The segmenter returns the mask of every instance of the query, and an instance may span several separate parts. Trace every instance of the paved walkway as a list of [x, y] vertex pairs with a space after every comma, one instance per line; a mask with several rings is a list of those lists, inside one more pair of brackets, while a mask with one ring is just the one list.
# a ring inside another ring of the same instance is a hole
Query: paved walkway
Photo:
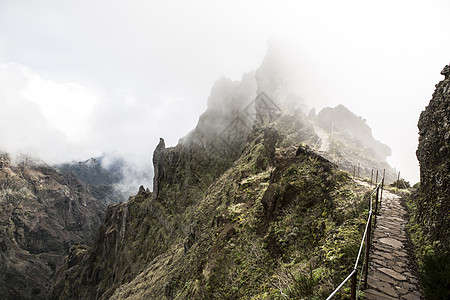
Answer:
[[406, 222], [406, 210], [400, 205], [400, 197], [385, 190], [383, 193], [382, 206], [377, 219], [376, 228], [372, 237], [372, 249], [370, 259], [370, 265], [368, 279], [368, 288], [364, 291], [366, 299], [423, 299], [419, 291], [417, 278], [413, 275], [410, 269], [409, 253], [405, 249], [405, 244], [407, 240], [405, 229]]

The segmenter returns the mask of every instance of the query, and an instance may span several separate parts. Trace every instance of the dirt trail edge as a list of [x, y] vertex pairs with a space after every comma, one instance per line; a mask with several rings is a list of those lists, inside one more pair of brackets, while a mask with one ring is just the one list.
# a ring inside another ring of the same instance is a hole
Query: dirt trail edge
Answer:
[[372, 239], [372, 246], [368, 279], [368, 288], [364, 291], [365, 299], [423, 299], [419, 289], [418, 281], [411, 271], [411, 264], [409, 254], [405, 248], [407, 241], [405, 227], [407, 223], [407, 213], [400, 203], [400, 197], [385, 190], [383, 193], [382, 206], [378, 216], [375, 230]]

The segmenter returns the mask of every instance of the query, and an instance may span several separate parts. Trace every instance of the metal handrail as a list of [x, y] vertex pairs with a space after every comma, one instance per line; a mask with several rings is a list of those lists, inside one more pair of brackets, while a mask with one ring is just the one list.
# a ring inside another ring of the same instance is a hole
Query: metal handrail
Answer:
[[[352, 271], [328, 297], [326, 300], [332, 299], [332, 298], [342, 287], [351, 277], [352, 279], [352, 284], [351, 299], [356, 299], [356, 283], [356, 279], [357, 269], [363, 248], [364, 242], [370, 234], [370, 228], [373, 212], [373, 195], [377, 192], [376, 201], [378, 201], [379, 191], [380, 185], [383, 191], [384, 180], [384, 176], [380, 179], [380, 183], [376, 183], [376, 187], [370, 195], [369, 208], [368, 217], [364, 233], [361, 242], [355, 264]], [[367, 250], [365, 260], [366, 261], [364, 265], [368, 270], [368, 255]], [[367, 242], [366, 240], [366, 247], [370, 247]], [[367, 274], [366, 276], [365, 283], [367, 283]], [[380, 200], [381, 202], [382, 192], [381, 194]], [[376, 209], [378, 206], [376, 204]], [[377, 175], [378, 177], [378, 170]]]
[[360, 246], [356, 260], [354, 267], [354, 269], [356, 269], [358, 265], [362, 250], [365, 238], [366, 238], [367, 233], [370, 222], [369, 222], [371, 218], [370, 216], [372, 213], [372, 209], [370, 209], [369, 214], [368, 220], [367, 220], [365, 229], [361, 242]]
[[356, 271], [356, 269], [353, 269], [352, 271], [344, 280], [333, 292], [327, 299], [327, 300], [332, 298], [342, 287], [353, 275]]

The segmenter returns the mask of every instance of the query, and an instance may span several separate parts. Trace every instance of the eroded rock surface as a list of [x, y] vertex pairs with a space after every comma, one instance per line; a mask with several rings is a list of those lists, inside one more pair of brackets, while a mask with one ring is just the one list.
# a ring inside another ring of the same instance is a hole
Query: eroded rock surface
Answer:
[[71, 245], [78, 243], [91, 243], [99, 226], [105, 210], [105, 205], [100, 201], [92, 197], [82, 184], [71, 174], [64, 175], [45, 165], [31, 162], [15, 165], [11, 163], [7, 155], [1, 153], [0, 158], [0, 285], [0, 294], [3, 299], [47, 299], [55, 272], [63, 263], [64, 257], [68, 252]]
[[433, 241], [438, 241], [448, 252], [450, 249], [450, 143], [450, 68], [448, 65], [440, 72], [446, 78], [438, 83], [429, 104], [421, 114], [418, 124], [419, 130], [419, 145], [416, 153], [420, 166], [420, 199], [418, 202], [418, 223], [422, 224], [426, 233]]

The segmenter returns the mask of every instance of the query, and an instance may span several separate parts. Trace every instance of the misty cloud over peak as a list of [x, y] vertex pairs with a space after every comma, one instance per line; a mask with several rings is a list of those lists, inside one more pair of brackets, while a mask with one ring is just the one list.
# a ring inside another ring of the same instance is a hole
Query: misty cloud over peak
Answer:
[[[33, 153], [50, 161], [81, 160], [115, 150], [135, 161], [147, 161], [162, 135], [168, 146], [174, 145], [196, 125], [199, 115], [205, 111], [210, 88], [221, 75], [238, 81], [245, 71], [258, 69], [266, 54], [268, 37], [274, 36], [289, 47], [283, 47], [281, 59], [288, 62], [289, 69], [295, 71], [290, 82], [293, 92], [283, 96], [291, 107], [302, 99], [317, 111], [326, 106], [335, 107], [340, 102], [357, 114], [365, 117], [372, 128], [374, 137], [384, 141], [393, 148], [392, 163], [417, 180], [418, 170], [414, 150], [417, 146], [417, 117], [431, 96], [438, 72], [448, 60], [450, 41], [444, 38], [447, 34], [446, 12], [450, 10], [449, 3], [439, 0], [422, 2], [382, 0], [374, 4], [354, 0], [309, 2], [301, 1], [167, 1], [161, 2], [137, 0], [130, 3], [99, 0], [85, 1], [62, 1], [44, 0], [37, 2], [4, 0], [0, 2], [0, 60], [2, 76], [0, 83], [2, 113], [9, 116], [1, 119], [0, 148]], [[394, 125], [401, 136], [390, 134]], [[399, 111], [403, 117], [400, 123], [396, 118]], [[6, 67], [9, 62], [20, 69]]]

